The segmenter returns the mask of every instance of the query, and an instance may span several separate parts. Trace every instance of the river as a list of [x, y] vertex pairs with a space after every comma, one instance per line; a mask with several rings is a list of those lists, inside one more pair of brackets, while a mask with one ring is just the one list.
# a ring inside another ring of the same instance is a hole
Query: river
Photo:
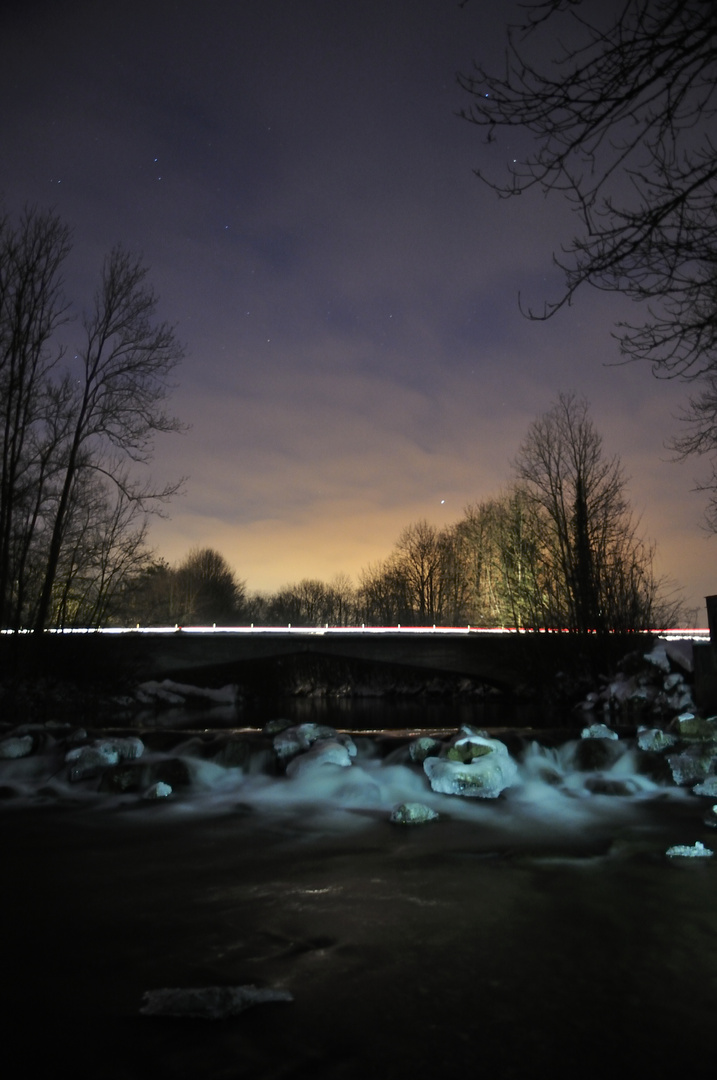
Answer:
[[[712, 1029], [717, 1001], [717, 869], [712, 858], [669, 859], [670, 845], [713, 841], [705, 800], [644, 776], [629, 738], [601, 770], [579, 770], [567, 732], [565, 744], [548, 748], [521, 737], [519, 783], [494, 800], [432, 795], [442, 817], [421, 827], [398, 827], [388, 820], [392, 801], [427, 788], [421, 769], [407, 761], [405, 737], [358, 735], [354, 765], [293, 781], [253, 765], [220, 776], [209, 764], [194, 770], [195, 784], [182, 798], [152, 804], [69, 787], [57, 777], [38, 786], [37, 796], [6, 797], [0, 805], [0, 856], [4, 937], [1, 1006], [5, 1058], [21, 1073], [126, 1080], [160, 1077], [263, 1080], [309, 1076], [329, 1080], [432, 1078], [438, 1075], [496, 1077], [600, 1077], [621, 1072], [664, 1078], [713, 1068]], [[294, 1000], [256, 1006], [229, 1020], [175, 1019], [141, 1015], [143, 996], [149, 989], [249, 985], [286, 990]], [[198, 741], [214, 739], [191, 714], [171, 752], [196, 761]], [[411, 726], [408, 707], [381, 719], [382, 731]], [[377, 731], [373, 706], [348, 726]], [[444, 705], [430, 719], [445, 721]]]

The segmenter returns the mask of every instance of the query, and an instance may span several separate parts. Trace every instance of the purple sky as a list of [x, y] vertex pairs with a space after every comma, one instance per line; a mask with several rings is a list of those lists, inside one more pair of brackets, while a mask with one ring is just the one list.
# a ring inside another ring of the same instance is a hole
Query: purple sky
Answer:
[[691, 490], [705, 463], [672, 463], [665, 445], [687, 393], [685, 386], [655, 380], [645, 366], [605, 366], [620, 360], [610, 329], [627, 309], [622, 300], [589, 291], [549, 323], [531, 323], [518, 313], [518, 294], [537, 304], [560, 291], [550, 254], [574, 231], [565, 205], [534, 194], [502, 202], [474, 178], [473, 168], [513, 157], [521, 148], [505, 139], [486, 147], [480, 131], [455, 116], [465, 101], [454, 76], [475, 58], [500, 63], [505, 21], [518, 6], [437, 0], [262, 0], [253, 4], [226, 0], [128, 0], [116, 6], [76, 0], [12, 0], [0, 13], [0, 194], [12, 213], [28, 202], [53, 207], [74, 227], [75, 245], [67, 271], [68, 289], [81, 300], [91, 293], [104, 253], [117, 241], [144, 253], [162, 307], [188, 349], [172, 407], [192, 429], [158, 444], [155, 472], [163, 479], [188, 474], [186, 494], [172, 504], [170, 519], [153, 524], [151, 537], [158, 553], [174, 563], [194, 544], [220, 549], [251, 590], [270, 590], [305, 576], [351, 575], [388, 553], [403, 526], [422, 517], [441, 525], [457, 520], [466, 505], [497, 494], [511, 481], [510, 463], [530, 423], [563, 390], [586, 395], [608, 453], [620, 455], [630, 480], [630, 494], [646, 535], [657, 543], [658, 569], [682, 584], [702, 626], [704, 595], [717, 591], [711, 572], [715, 543], [701, 528], [705, 497]]

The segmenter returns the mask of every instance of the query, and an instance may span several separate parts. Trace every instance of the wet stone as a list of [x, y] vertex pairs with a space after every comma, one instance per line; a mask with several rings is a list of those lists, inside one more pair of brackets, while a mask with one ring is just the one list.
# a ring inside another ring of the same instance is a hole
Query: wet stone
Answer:
[[150, 771], [151, 778], [153, 783], [165, 783], [173, 789], [185, 789], [191, 787], [192, 779], [189, 769], [185, 761], [180, 758], [169, 758], [152, 764]]
[[438, 756], [441, 752], [443, 745], [440, 741], [432, 737], [422, 736], [410, 743], [409, 750], [409, 756], [411, 761], [418, 764], [422, 764], [428, 756]]
[[392, 823], [403, 825], [418, 825], [437, 820], [439, 816], [438, 812], [420, 802], [409, 802], [400, 804], [393, 809], [390, 819]]
[[621, 749], [615, 740], [604, 738], [583, 738], [576, 744], [574, 752], [574, 765], [577, 770], [589, 772], [603, 770], [615, 762], [621, 753]]
[[131, 763], [125, 763], [106, 769], [102, 775], [100, 782], [100, 791], [109, 792], [117, 794], [139, 792], [144, 785], [146, 770], [145, 766]]
[[602, 776], [595, 776], [587, 779], [584, 786], [591, 794], [617, 796], [630, 796], [639, 792], [640, 788], [636, 781], [631, 778], [614, 778]]

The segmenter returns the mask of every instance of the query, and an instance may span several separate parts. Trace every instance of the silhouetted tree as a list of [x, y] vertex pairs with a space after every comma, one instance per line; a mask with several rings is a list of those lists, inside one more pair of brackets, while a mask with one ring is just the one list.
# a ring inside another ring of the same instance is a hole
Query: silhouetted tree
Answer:
[[623, 328], [623, 346], [630, 355], [645, 356], [671, 373], [702, 367], [706, 353], [714, 346], [717, 275], [716, 160], [712, 129], [717, 105], [717, 8], [712, 0], [629, 0], [613, 7], [587, 0], [530, 0], [523, 7], [525, 22], [507, 29], [507, 65], [499, 76], [479, 65], [459, 81], [473, 99], [464, 116], [486, 129], [491, 143], [500, 129], [524, 128], [534, 136], [534, 152], [508, 165], [508, 176], [492, 180], [486, 167], [478, 173], [503, 195], [513, 195], [534, 187], [568, 196], [584, 231], [558, 260], [566, 275], [566, 294], [545, 309], [547, 316], [567, 302], [584, 282], [622, 292], [637, 300], [656, 302], [642, 328]]
[[120, 596], [118, 598], [116, 621], [118, 625], [151, 627], [156, 626], [170, 626], [175, 623], [174, 614], [172, 610], [172, 597], [173, 593], [172, 578], [175, 572], [164, 559], [156, 559], [150, 554], [145, 564], [130, 575], [123, 577]]
[[[486, 147], [478, 175], [502, 196], [510, 197], [534, 188], [566, 198], [579, 220], [579, 233], [554, 259], [565, 275], [565, 291], [531, 316], [546, 319], [569, 302], [584, 284], [620, 293], [640, 303], [643, 322], [620, 324], [618, 334], [624, 355], [648, 360], [657, 374], [706, 381], [685, 410], [690, 433], [675, 440], [680, 453], [712, 453], [717, 447], [717, 158], [713, 133], [717, 106], [717, 6], [713, 0], [630, 0], [611, 6], [593, 0], [527, 0], [522, 23], [508, 27], [505, 66], [493, 73], [481, 63], [459, 80], [472, 101], [462, 115], [484, 129], [499, 158], [496, 171], [491, 168], [491, 147]], [[532, 150], [522, 155], [515, 148], [516, 128], [533, 135]], [[512, 141], [508, 160], [497, 144], [503, 130]], [[717, 489], [717, 471], [710, 486]]]
[[177, 483], [158, 488], [133, 476], [131, 466], [147, 466], [152, 459], [156, 433], [181, 430], [179, 421], [162, 410], [171, 388], [170, 379], [183, 354], [171, 326], [154, 322], [158, 298], [146, 282], [147, 270], [133, 255], [117, 246], [106, 259], [93, 308], [83, 319], [84, 343], [78, 352], [80, 375], [66, 375], [63, 385], [69, 423], [56, 502], [53, 506], [44, 579], [35, 620], [35, 630], [43, 630], [51, 609], [52, 595], [76, 485], [83, 472], [99, 472], [136, 506], [147, 510], [168, 499], [179, 489]]
[[170, 326], [155, 322], [156, 297], [146, 281], [147, 271], [136, 258], [118, 247], [106, 258], [94, 304], [82, 319], [82, 343], [68, 363], [57, 334], [67, 319], [68, 306], [62, 294], [61, 268], [71, 248], [69, 230], [54, 213], [27, 209], [14, 227], [7, 215], [0, 218], [0, 625], [13, 628], [31, 626], [40, 631], [48, 624], [105, 619], [123, 574], [134, 570], [145, 560], [146, 515], [177, 490], [177, 483], [156, 488], [147, 477], [155, 433], [178, 430], [180, 423], [161, 408], [171, 389], [170, 378], [183, 353]]
[[182, 625], [235, 625], [242, 620], [246, 589], [244, 582], [239, 580], [223, 556], [213, 548], [196, 548], [191, 550], [183, 561], [170, 576], [169, 583], [171, 591], [170, 611], [173, 621]]
[[58, 393], [51, 379], [63, 353], [53, 337], [66, 318], [66, 304], [62, 295], [61, 267], [70, 249], [69, 229], [53, 214], [26, 210], [14, 227], [6, 213], [0, 220], [0, 547], [0, 626], [20, 627], [28, 591], [29, 559], [41, 528], [47, 497], [55, 482], [57, 449], [65, 434]]
[[362, 623], [375, 626], [395, 626], [399, 624], [409, 624], [414, 620], [410, 600], [410, 589], [403, 567], [391, 556], [385, 560], [370, 565], [362, 570], [359, 576], [358, 597], [358, 612]]
[[605, 458], [601, 437], [590, 418], [586, 401], [571, 394], [561, 394], [553, 408], [533, 422], [515, 460], [515, 471], [527, 496], [539, 513], [542, 526], [536, 584], [540, 592], [543, 626], [576, 630], [636, 630], [672, 624], [677, 609], [665, 599], [661, 583], [653, 574], [653, 549], [640, 538], [627, 500], [626, 483], [619, 457]]
[[106, 484], [97, 475], [90, 473], [78, 478], [73, 493], [73, 503], [66, 526], [53, 594], [53, 623], [58, 626], [101, 626], [113, 622], [125, 606], [124, 594], [131, 580], [144, 571], [150, 563], [151, 555], [146, 543], [148, 526], [147, 517], [135, 503], [125, 497], [122, 491]]

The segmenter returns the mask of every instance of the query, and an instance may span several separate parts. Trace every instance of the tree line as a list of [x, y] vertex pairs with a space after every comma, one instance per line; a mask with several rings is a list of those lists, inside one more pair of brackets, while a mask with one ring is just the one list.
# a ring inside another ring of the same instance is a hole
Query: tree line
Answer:
[[637, 630], [675, 625], [681, 614], [679, 601], [654, 571], [654, 547], [642, 539], [627, 497], [626, 480], [619, 458], [605, 455], [602, 439], [590, 417], [587, 402], [573, 394], [561, 394], [552, 408], [533, 422], [514, 462], [514, 483], [502, 494], [467, 506], [460, 520], [443, 529], [423, 519], [405, 526], [388, 557], [362, 570], [355, 585], [345, 574], [328, 581], [307, 578], [285, 586], [272, 595], [250, 593], [219, 553], [210, 548], [195, 548], [176, 568], [156, 563], [129, 581], [116, 617], [147, 625], [253, 624], [259, 626], [453, 625], [496, 626], [578, 631]]

